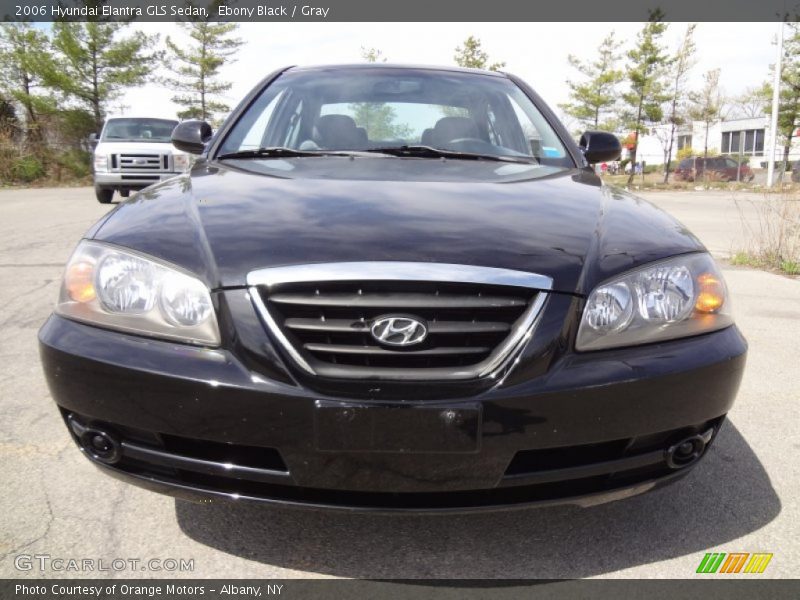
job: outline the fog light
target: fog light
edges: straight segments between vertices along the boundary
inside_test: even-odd
[[[80,436],[80,443],[85,452],[91,456],[95,460],[108,464],[113,464],[119,461],[122,456],[122,450],[121,445],[112,434],[102,430],[90,427],[85,429]]]

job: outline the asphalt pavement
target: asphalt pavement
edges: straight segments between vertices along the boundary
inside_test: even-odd
[[[193,505],[123,484],[100,473],[75,449],[49,395],[39,364],[36,333],[56,301],[62,267],[81,234],[109,208],[95,202],[91,188],[0,190],[0,472],[0,577],[268,577],[455,578],[692,577],[705,552],[769,552],[775,555],[762,577],[796,577],[800,563],[800,484],[798,414],[800,382],[797,342],[800,337],[800,280],[750,269],[722,266],[733,298],[736,321],[750,343],[747,369],[736,404],[708,457],[687,477],[672,486],[645,495],[591,508],[560,507],[450,516],[382,516],[230,504]],[[741,218],[753,225],[757,219],[758,195],[722,192],[659,192],[646,196],[681,220],[721,258],[747,241]],[[193,571],[142,570],[142,564],[114,571],[113,559],[193,561]],[[40,571],[40,564],[59,558],[101,560],[109,571]],[[51,559],[19,559],[44,554]]]

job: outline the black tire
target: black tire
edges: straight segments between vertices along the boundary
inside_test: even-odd
[[[113,189],[105,188],[95,187],[95,191],[96,197],[99,203],[103,204],[107,204],[112,202],[114,191]]]

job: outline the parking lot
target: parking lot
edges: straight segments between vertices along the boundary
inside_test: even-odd
[[[750,345],[747,371],[736,404],[708,457],[686,478],[658,492],[591,508],[559,507],[452,516],[377,516],[230,504],[194,505],[129,486],[100,474],[74,447],[50,398],[39,366],[36,333],[56,301],[62,267],[80,235],[109,208],[95,202],[91,188],[0,190],[0,330],[0,479],[4,486],[0,499],[0,576],[237,577],[483,578],[691,577],[706,551],[775,553],[763,577],[796,577],[800,558],[800,436],[798,432],[800,309],[800,280],[745,268],[724,266],[737,320]],[[721,192],[659,192],[646,197],[683,221],[720,258],[746,242],[740,219],[755,221],[759,196]],[[127,559],[193,559],[194,571],[169,573],[128,570],[105,572],[18,571],[14,556],[44,554],[60,558]]]

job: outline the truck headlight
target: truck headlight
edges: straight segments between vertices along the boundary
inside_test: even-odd
[[[189,155],[185,154],[173,154],[173,164],[175,172],[182,172],[187,171],[191,164],[191,160]]]
[[[112,329],[199,345],[218,346],[220,342],[219,330],[210,293],[206,285],[194,276],[176,267],[130,250],[97,242],[84,240],[80,243],[67,264],[56,312],[62,316]]]
[[[104,172],[108,170],[108,156],[101,154],[94,154],[94,172]]]
[[[587,299],[577,336],[576,349],[582,351],[634,345],[701,334],[727,327],[733,323],[725,283],[713,259],[707,253],[685,255],[647,265],[607,281],[594,289]]]

